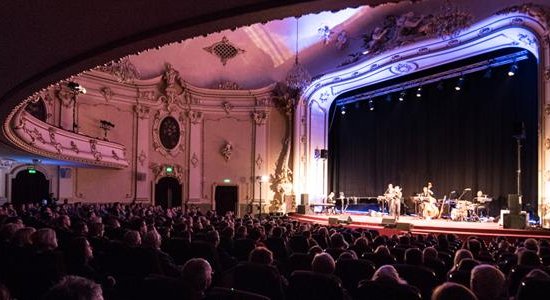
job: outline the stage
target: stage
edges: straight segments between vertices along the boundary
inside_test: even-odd
[[[414,234],[422,234],[435,233],[456,234],[462,237],[471,236],[476,236],[489,239],[496,236],[504,236],[512,238],[526,238],[531,237],[539,239],[542,238],[550,238],[550,230],[529,227],[526,229],[514,229],[504,228],[496,222],[479,222],[453,221],[449,219],[439,219],[427,220],[411,216],[401,216],[397,222],[386,216],[373,216],[366,214],[352,214],[348,213],[338,214],[330,214],[322,213],[308,214],[290,213],[289,217],[299,221],[317,223],[327,225],[345,226],[349,227],[358,228],[376,229],[382,234],[386,235],[399,234],[409,231]]]

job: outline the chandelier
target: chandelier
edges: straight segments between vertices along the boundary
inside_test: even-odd
[[[293,66],[287,74],[285,80],[286,85],[290,88],[296,90],[301,91],[307,87],[311,82],[311,76],[307,70],[303,65],[299,63],[298,56],[298,18],[296,18],[296,43],[295,62]]]

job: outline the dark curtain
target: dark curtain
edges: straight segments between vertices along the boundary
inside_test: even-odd
[[[406,197],[420,192],[428,181],[432,182],[436,197],[440,199],[454,190],[460,195],[466,187],[473,189],[462,198],[470,201],[478,189],[493,198],[491,214],[498,215],[500,207],[506,206],[507,195],[517,193],[517,141],[514,137],[523,122],[527,138],[521,140],[521,187],[524,209],[536,211],[537,199],[537,166],[538,154],[537,135],[538,113],[537,60],[531,56],[528,60],[518,62],[519,70],[513,78],[506,75],[510,65],[493,68],[490,75],[483,71],[466,75],[462,91],[455,91],[454,86],[458,78],[450,79],[422,87],[422,97],[416,97],[416,88],[408,90],[405,101],[399,102],[397,94],[381,96],[373,99],[375,111],[370,111],[367,100],[346,105],[346,114],[342,116],[340,107],[333,106],[330,113],[332,125],[329,129],[329,188],[335,192],[343,192],[348,196],[374,196],[383,194],[388,183],[401,186]]]

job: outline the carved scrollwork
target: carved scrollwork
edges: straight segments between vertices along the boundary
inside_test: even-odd
[[[226,142],[224,146],[220,149],[220,154],[222,155],[226,162],[229,161],[233,153],[233,147],[231,143],[230,142]]]
[[[230,81],[223,81],[218,84],[217,88],[223,90],[240,90],[240,88],[238,84],[234,82]]]
[[[73,141],[70,142],[71,150],[73,151],[77,154],[81,151],[78,148],[77,144]]]
[[[192,110],[187,113],[188,118],[189,118],[191,123],[194,124],[199,124],[203,119],[203,112],[199,111],[192,111]]]
[[[154,101],[155,97],[155,92],[153,91],[139,91],[138,94],[138,99],[140,102],[147,101],[151,102]]]
[[[544,71],[544,77],[546,81],[549,81],[550,79],[550,67],[546,67]]]
[[[548,30],[550,27],[550,9],[547,7],[542,5],[530,3],[519,5],[509,7],[497,12],[497,15],[514,13],[519,12],[533,17],[537,19],[544,24]],[[513,23],[517,21],[512,20]]]
[[[112,156],[115,160],[119,161],[117,160],[120,160],[120,158],[117,154],[116,151],[112,150]]]
[[[152,171],[155,178],[155,182],[158,182],[161,178],[166,177],[173,177],[177,179],[180,183],[183,183],[184,170],[183,167],[177,164],[171,165],[165,164],[151,163],[149,167]],[[172,172],[166,172],[167,167],[171,167],[172,168]]]
[[[255,162],[258,170],[261,170],[263,164],[263,160],[260,154],[258,154],[256,159]]]
[[[230,114],[230,113],[233,109],[234,108],[232,104],[229,102],[226,101],[222,103],[222,107],[224,110],[226,114]]]
[[[147,158],[147,156],[144,150],[141,150],[141,151],[138,157],[138,162],[139,162],[142,167],[144,163]]]
[[[99,90],[101,94],[104,98],[106,102],[110,102],[111,101],[114,94],[114,93],[110,87],[103,87],[99,89]]]
[[[550,138],[545,138],[544,143],[545,148],[546,150],[550,150]]]
[[[147,119],[149,116],[150,108],[147,106],[140,104],[138,104],[134,106],[134,111],[137,115],[139,119]]]
[[[93,139],[92,139],[89,141],[90,145],[90,150],[92,154],[96,161],[100,161],[102,159],[102,155],[97,149],[97,140]]]
[[[260,111],[258,112],[252,112],[251,115],[252,119],[253,119],[256,125],[260,126],[265,124],[268,118],[268,112],[264,111]]]
[[[103,66],[99,66],[97,69],[103,72],[108,73],[116,77],[118,81],[123,83],[132,82],[136,79],[140,79],[140,74],[136,67],[132,64],[128,57],[124,57],[116,61],[112,61]]]
[[[56,141],[56,128],[53,127],[49,127],[48,129],[50,140],[50,144],[53,145],[58,153],[62,153],[62,145]]]
[[[70,89],[64,84],[59,84],[61,85],[58,85],[55,93],[58,99],[59,99],[62,106],[68,108],[72,106],[78,94],[74,91]]]
[[[191,160],[191,163],[194,169],[195,168],[198,166],[199,161],[198,157],[196,153],[193,153]]]
[[[15,160],[3,158],[0,158],[0,169],[9,169],[15,164]]]

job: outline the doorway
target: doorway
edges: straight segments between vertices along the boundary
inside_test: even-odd
[[[49,193],[49,188],[50,184],[43,173],[35,169],[31,170],[23,170],[17,173],[16,177],[11,180],[12,188],[11,199],[12,203],[17,205],[29,203],[41,203],[41,200],[48,199]]]
[[[217,215],[224,216],[226,212],[231,211],[237,214],[238,196],[238,186],[234,185],[223,185],[219,186],[216,186],[215,191],[215,208]]]
[[[155,188],[155,204],[159,205],[163,208],[168,208],[177,207],[182,205],[182,186],[176,178],[170,177],[163,177],[156,183]]]

